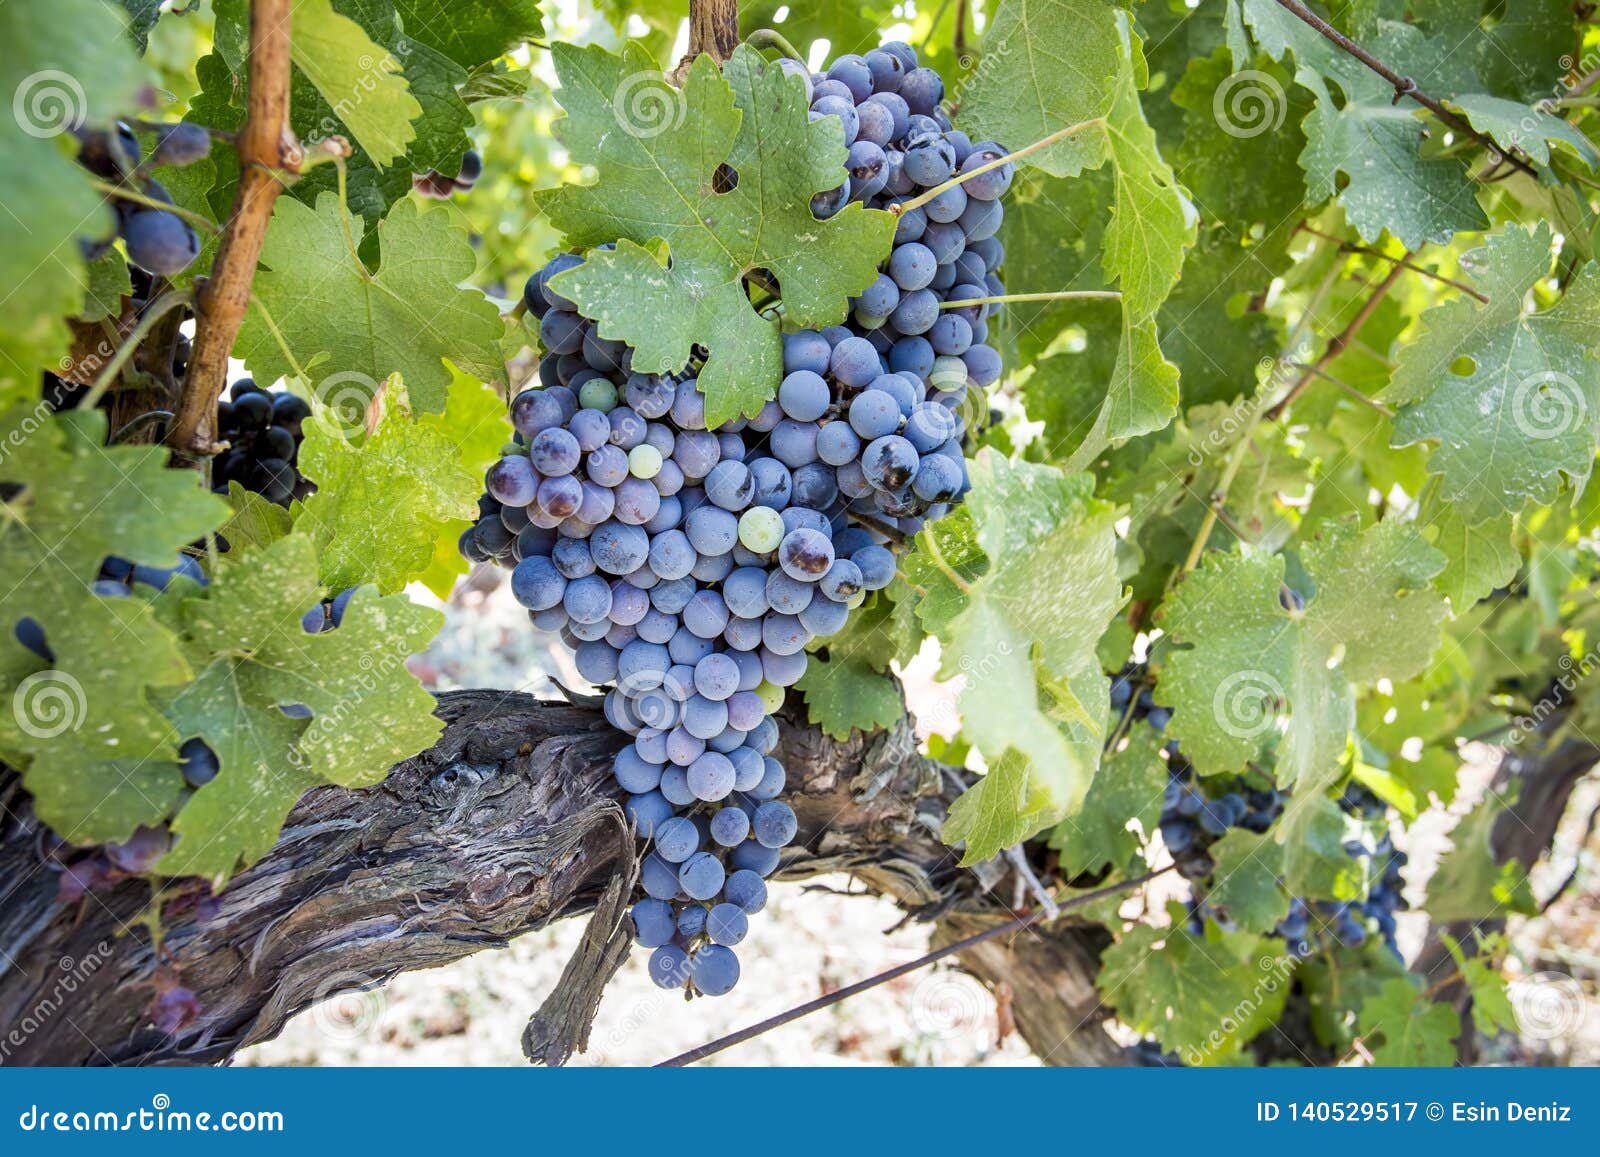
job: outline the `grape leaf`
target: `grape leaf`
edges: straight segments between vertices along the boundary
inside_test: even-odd
[[[293,519],[288,510],[231,480],[228,485],[228,500],[233,509],[233,514],[217,533],[227,544],[229,549],[243,551],[267,546],[290,533],[293,526]]]
[[[1245,932],[1269,933],[1289,912],[1289,895],[1278,882],[1284,871],[1285,849],[1269,834],[1257,834],[1235,827],[1209,848],[1217,867],[1207,900],[1226,911],[1230,920]]]
[[[964,735],[990,760],[990,772],[953,805],[943,833],[947,842],[967,841],[963,863],[975,863],[1057,821],[1080,804],[1098,761],[1107,707],[1107,685],[1095,655],[1095,643],[1123,597],[1115,574],[1113,508],[1092,498],[1092,478],[1066,475],[1052,468],[1008,461],[987,449],[970,464],[973,487],[967,503],[989,569],[974,581],[947,579],[959,594],[960,611],[937,627],[923,620],[942,642],[941,677],[965,677],[960,696]],[[922,542],[934,567],[943,570],[935,537]],[[1019,814],[1017,800],[1029,801]]]
[[[122,6],[129,15],[128,34],[138,51],[142,54],[146,51],[150,32],[157,23],[164,0],[120,0]]]
[[[1550,143],[1564,144],[1593,171],[1600,160],[1600,153],[1582,132],[1568,122],[1538,107],[1480,94],[1469,94],[1456,97],[1453,102],[1465,115],[1474,128],[1489,135],[1507,151],[1520,150],[1542,165],[1550,165]]]
[[[1460,1020],[1455,1010],[1428,997],[1408,978],[1397,978],[1386,982],[1378,992],[1366,998],[1360,1009],[1359,1029],[1375,1064],[1402,1066],[1449,1066],[1457,1059],[1453,1042],[1460,1029]]]
[[[1423,334],[1402,351],[1387,398],[1403,404],[1395,417],[1392,444],[1400,448],[1430,438],[1441,442],[1426,461],[1429,472],[1441,476],[1440,497],[1454,505],[1463,521],[1472,526],[1520,510],[1530,501],[1547,506],[1556,500],[1565,479],[1579,491],[1590,476],[1600,435],[1600,364],[1592,353],[1600,344],[1600,279],[1591,263],[1582,266],[1557,304],[1536,312],[1528,294],[1550,269],[1552,235],[1547,224],[1532,230],[1511,226],[1489,238],[1484,248],[1468,256],[1489,304],[1458,298],[1425,313]],[[1471,367],[1460,373],[1463,358]]]
[[[1471,995],[1473,1021],[1478,1031],[1491,1036],[1500,1031],[1518,1032],[1520,1025],[1507,990],[1506,978],[1490,957],[1504,952],[1505,944],[1497,937],[1485,935],[1478,945],[1476,955],[1468,957],[1456,937],[1441,932],[1439,938],[1444,943]]]
[[[399,373],[417,410],[432,412],[443,410],[451,374],[444,360],[485,381],[504,377],[498,346],[502,326],[495,306],[479,292],[456,285],[472,274],[475,262],[464,232],[454,225],[447,210],[422,211],[412,202],[397,203],[378,231],[381,260],[375,274],[357,259],[345,241],[343,213],[336,196],[324,193],[313,210],[297,201],[280,198],[267,234],[253,290],[254,303],[241,329],[234,352],[261,381],[297,375],[324,362],[337,373],[308,383],[320,397],[372,397],[387,375]]]
[[[123,310],[123,298],[132,295],[131,278],[126,260],[113,247],[85,267],[87,281],[82,306],[77,315],[78,320],[94,322],[117,317]]]
[[[1489,796],[1471,810],[1449,834],[1453,847],[1441,857],[1434,875],[1429,879],[1427,908],[1430,918],[1443,924],[1452,921],[1477,921],[1517,914],[1530,915],[1537,911],[1525,867],[1516,861],[1498,862],[1490,839],[1494,825],[1515,800],[1513,795]]]
[[[1488,223],[1462,161],[1448,158],[1423,158],[1419,152],[1427,133],[1414,108],[1395,108],[1393,87],[1272,0],[1229,0],[1239,4],[1258,45],[1275,61],[1293,53],[1296,81],[1316,97],[1316,105],[1302,123],[1307,143],[1300,157],[1307,179],[1307,203],[1314,206],[1335,198],[1344,209],[1349,222],[1366,241],[1376,241],[1386,228],[1410,249],[1428,241],[1447,242],[1454,233],[1485,228]],[[1401,75],[1424,77],[1447,62],[1456,43],[1452,37],[1429,38],[1414,25],[1378,20],[1363,46]]]
[[[1136,820],[1146,839],[1153,835],[1159,822],[1168,775],[1167,766],[1159,755],[1164,739],[1151,727],[1134,728],[1125,747],[1106,756],[1088,789],[1081,811],[1062,820],[1049,834],[1049,845],[1059,851],[1062,870],[1069,875],[1098,872],[1102,867],[1123,865],[1140,846],[1140,836],[1128,828],[1129,821]]]
[[[65,319],[81,310],[90,281],[78,238],[109,239],[115,228],[113,215],[90,186],[88,173],[73,162],[73,127],[102,126],[133,109],[146,90],[147,76],[125,35],[126,14],[102,0],[65,0],[52,4],[0,4],[0,89],[12,110],[0,119],[0,170],[6,173],[5,213],[0,213],[0,382],[0,412],[19,399],[38,396],[40,369],[55,369],[72,342]]]
[[[482,488],[483,459],[466,460],[462,441],[444,421],[412,421],[403,386],[394,378],[385,389],[381,412],[374,430],[358,445],[351,444],[336,415],[318,403],[317,412],[304,423],[305,437],[298,460],[301,471],[319,485],[317,491],[294,507],[296,527],[317,546],[321,581],[333,590],[370,581],[385,593],[398,590],[433,565],[435,542],[458,533],[477,514],[476,499]]]
[[[1446,568],[1435,578],[1435,586],[1450,599],[1457,614],[1473,603],[1488,596],[1494,589],[1510,584],[1521,564],[1521,556],[1512,538],[1513,520],[1508,514],[1476,526],[1467,525],[1453,506],[1445,506],[1431,519],[1430,527],[1438,533],[1432,542],[1447,560]]]
[[[411,93],[398,61],[370,38],[358,22],[333,10],[332,0],[295,0],[290,54],[293,61],[335,111],[368,157],[380,167],[387,167],[403,154],[416,133],[410,122],[422,114],[422,106]]]
[[[1176,588],[1160,620],[1181,647],[1169,652],[1156,689],[1157,701],[1175,709],[1168,730],[1197,768],[1207,773],[1237,771],[1258,754],[1265,740],[1282,730],[1277,760],[1279,783],[1297,788],[1292,814],[1338,777],[1354,710],[1349,681],[1404,680],[1420,672],[1436,645],[1446,609],[1443,598],[1427,586],[1446,562],[1409,524],[1387,520],[1359,534],[1343,523],[1329,526],[1322,541],[1306,544],[1302,562],[1317,591],[1303,611],[1286,610],[1279,597],[1285,578],[1284,558],[1271,555],[1212,555]]]
[[[902,717],[904,708],[896,682],[860,657],[845,655],[835,658],[831,652],[826,655],[812,654],[805,673],[794,686],[804,694],[809,720],[835,739],[847,740],[854,729],[868,732],[890,728]]]
[[[720,74],[708,56],[695,61],[680,91],[667,86],[644,49],[630,43],[620,58],[595,45],[584,49],[557,43],[552,55],[563,86],[556,95],[567,115],[557,126],[574,159],[596,166],[598,182],[544,191],[537,202],[572,243],[586,247],[617,240],[614,251],[591,251],[586,262],[551,282],[598,322],[602,335],[634,346],[633,367],[650,373],[682,370],[697,343],[709,353],[698,379],[710,426],[755,412],[774,395],[782,373],[781,340],[776,326],[755,312],[741,280],[761,268],[780,282],[786,318],[799,326],[820,327],[843,319],[850,297],[871,282],[891,246],[893,216],[853,204],[825,222],[813,217],[809,197],[840,185],[845,155],[841,126],[834,117],[809,121],[802,84],[745,47],[735,52]],[[724,165],[738,178],[736,188],[718,193],[718,168]],[[666,264],[647,248],[658,241],[667,245]]]
[[[542,38],[544,34],[543,20],[537,0],[394,0],[394,8],[400,14],[407,37],[446,56],[464,68],[473,69],[500,56],[530,40]]]
[[[0,748],[19,768],[45,822],[69,841],[84,843],[126,838],[138,825],[163,819],[183,786],[176,762],[176,734],[148,698],[152,689],[186,682],[191,672],[173,639],[152,616],[143,585],[135,597],[102,598],[88,591],[107,554],[157,568],[174,566],[183,547],[222,523],[227,504],[204,490],[196,472],[166,469],[167,450],[152,446],[103,447],[107,419],[96,410],[53,415],[19,406],[0,417],[0,481],[24,487],[8,500],[0,527],[0,583],[6,610],[0,635],[0,690],[14,710],[0,713]],[[11,628],[23,614],[38,623],[54,656],[53,665],[21,647]]]
[[[1157,928],[1141,925],[1129,929],[1102,956],[1103,967],[1095,980],[1104,1000],[1115,1008],[1120,1019],[1141,1033],[1154,1035],[1166,1049],[1177,1051],[1186,1065],[1224,1062],[1278,1017],[1288,993],[1292,963],[1267,950],[1258,936],[1246,932],[1193,934],[1176,927]]]
[[[361,589],[348,603],[339,628],[312,636],[301,629],[301,616],[320,599],[315,548],[307,536],[297,533],[241,557],[226,554],[204,596],[184,599],[175,616],[197,678],[167,699],[165,711],[183,737],[201,735],[220,758],[218,778],[198,789],[171,824],[179,841],[157,866],[162,873],[226,879],[239,864],[252,862],[272,848],[287,812],[306,789],[323,781],[356,788],[379,782],[392,764],[426,749],[443,727],[432,714],[433,700],[404,667],[408,656],[425,648],[443,617],[400,596],[381,597]],[[311,719],[290,717],[281,708],[299,704],[310,709]]]

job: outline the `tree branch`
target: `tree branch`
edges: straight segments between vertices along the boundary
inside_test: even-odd
[[[709,54],[719,65],[729,59],[740,42],[737,0],[690,0],[689,9],[690,32],[687,53],[678,66],[679,72],[685,72],[694,59],[702,54]]]
[[[252,0],[248,68],[249,95],[246,120],[236,142],[241,171],[233,207],[208,278],[200,288],[196,302],[196,332],[184,389],[167,440],[172,447],[196,457],[216,453],[216,406],[226,383],[229,355],[250,300],[251,285],[273,206],[283,187],[280,173],[298,168],[303,154],[289,127],[291,0]]]
[[[441,695],[437,712],[448,726],[435,748],[394,768],[381,787],[363,790],[317,788],[296,805],[272,854],[238,876],[220,898],[221,911],[206,925],[168,904],[162,962],[200,1001],[200,1018],[173,1037],[151,1023],[156,957],[138,920],[149,902],[149,886],[132,880],[67,907],[57,902],[57,877],[37,855],[42,828],[29,817],[19,784],[0,781],[0,802],[21,818],[0,839],[0,946],[0,1025],[37,1024],[18,1044],[0,1038],[6,1064],[210,1064],[278,1033],[289,1016],[338,992],[381,984],[403,971],[447,963],[572,915],[598,912],[556,991],[530,1023],[523,1042],[532,1058],[557,1063],[582,1046],[601,990],[629,953],[623,909],[631,898],[636,843],[624,827],[609,763],[621,740],[595,706],[540,702],[521,694],[477,691]],[[842,871],[918,918],[937,920],[936,943],[948,943],[1013,915],[992,893],[1010,879],[1000,861],[964,870],[935,834],[949,806],[971,777],[918,756],[908,719],[888,732],[838,743],[794,719],[784,719],[782,750],[801,831],[779,870],[785,881]],[[1014,1009],[1021,1035],[1056,1064],[1121,1064],[1125,1054],[1100,1027],[1104,1014],[1092,984],[1105,934],[1063,920],[961,953],[961,963],[990,984],[1005,979],[1020,994]],[[68,997],[59,998],[60,977],[92,960],[95,967]]]
[[[1527,175],[1537,178],[1537,171],[1521,159],[1509,153],[1490,137],[1480,132],[1437,100],[1421,91],[1413,78],[1403,76],[1386,65],[1361,46],[1310,10],[1299,0],[1276,0],[1279,5],[1311,27],[1326,39],[1391,84],[1395,90],[1395,99],[1408,98],[1427,109],[1454,130],[1479,142],[1495,156],[1500,157]]]

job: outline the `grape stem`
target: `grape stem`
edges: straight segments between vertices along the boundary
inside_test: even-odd
[[[889,207],[889,211],[897,216],[923,205],[949,190],[972,178],[1025,157],[1058,142],[1067,137],[1093,127],[1105,127],[1105,117],[1097,117],[1059,129],[1038,140],[1015,151],[958,174],[911,199]]]
[[[804,63],[806,59],[795,46],[778,32],[769,28],[761,28],[752,31],[745,41],[747,45],[758,50],[772,49],[778,51],[782,56]]]
[[[240,165],[240,177],[232,208],[207,281],[196,296],[196,330],[185,384],[166,441],[177,451],[200,458],[217,452],[217,406],[227,379],[230,352],[251,299],[251,287],[273,206],[284,186],[283,173],[297,171],[305,156],[289,125],[291,72],[290,51],[292,0],[252,0],[250,11],[247,114],[235,143]]]
[[[672,1057],[654,1067],[683,1067],[877,986],[898,978],[946,957],[965,951],[995,937],[1018,932],[1049,921],[1064,913],[1090,905],[1104,899],[1141,888],[1152,880],[1172,870],[1175,864],[1160,869],[1057,902],[1054,916],[1043,907],[942,947],[915,959],[795,1007],[785,1012]]]
[[[169,421],[174,416],[170,410],[152,410],[141,414],[128,421],[109,438],[108,444],[113,445],[122,443],[143,428],[154,423]]]
[[[91,179],[90,185],[103,195],[139,204],[148,208],[171,213],[215,235],[221,231],[218,225],[202,215],[174,204],[162,201],[129,188],[99,179]]]
[[[173,310],[193,303],[193,294],[189,289],[169,291],[148,305],[137,323],[96,377],[90,389],[79,401],[76,408],[80,410],[92,410],[118,376],[129,358],[164,316]]]
[[[1303,222],[1297,226],[1297,230],[1311,236],[1338,244],[1344,252],[1372,257],[1401,265],[1438,283],[1458,290],[1485,304],[1490,304],[1490,298],[1466,283],[1446,276],[1412,261],[1407,257],[1397,257],[1368,246],[1352,243]]]
[[[1421,91],[1413,78],[1401,75],[1375,57],[1358,43],[1341,32],[1297,0],[1276,0],[1278,5],[1312,28],[1331,43],[1394,86],[1395,104],[1405,97],[1427,109],[1456,132],[1476,140],[1492,154],[1501,157],[1528,176],[1537,177],[1537,171],[1519,157],[1511,154],[1491,137],[1478,131],[1436,99]]]
[[[974,305],[995,304],[1013,302],[1029,302],[1082,299],[1089,300],[1120,300],[1122,295],[1119,291],[1107,290],[1079,290],[1033,293],[1003,294],[941,302],[937,308],[942,310]]]

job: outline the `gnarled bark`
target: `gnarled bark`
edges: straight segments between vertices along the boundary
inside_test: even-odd
[[[543,702],[515,693],[471,691],[441,695],[437,711],[447,727],[436,747],[396,767],[377,789],[315,789],[292,812],[275,849],[222,893],[220,914],[203,925],[189,912],[165,915],[163,957],[200,1001],[200,1018],[175,1036],[156,1030],[151,1018],[157,957],[141,917],[151,904],[149,886],[133,880],[68,907],[56,901],[57,877],[37,852],[40,835],[13,780],[7,810],[16,816],[0,843],[0,954],[11,964],[0,977],[0,1061],[27,1065],[214,1063],[279,1032],[289,1016],[337,992],[381,984],[400,972],[447,963],[571,915],[597,914],[556,992],[530,1023],[524,1041],[532,1058],[558,1063],[582,1043],[604,984],[628,955],[623,910],[632,888],[636,852],[609,776],[610,756],[622,742],[593,705]],[[964,870],[936,835],[946,808],[965,786],[964,774],[919,757],[905,720],[892,732],[838,743],[789,720],[782,750],[801,833],[779,871],[784,880],[843,870],[919,918],[939,920],[938,937],[952,940],[1009,913],[989,892],[1007,880],[1001,867]],[[1054,1063],[1120,1064],[1124,1055],[1102,1030],[1092,982],[1100,943],[1095,932],[1064,922],[968,952],[961,962],[986,982],[1010,981],[1019,1032]]]

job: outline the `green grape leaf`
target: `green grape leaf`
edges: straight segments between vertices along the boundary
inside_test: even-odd
[[[134,111],[147,85],[147,76],[124,32],[128,16],[103,0],[63,0],[53,4],[17,3],[0,4],[0,90],[10,102],[10,113],[0,118],[0,169],[6,173],[6,212],[0,214],[0,406],[2,412],[16,400],[38,396],[41,369],[55,370],[72,343],[66,319],[80,311],[91,283],[78,239],[108,239],[115,231],[113,214],[89,184],[89,174],[72,160],[75,127],[106,125],[117,116]]]
[[[830,651],[828,655],[811,655],[805,673],[794,686],[804,695],[810,721],[834,738],[842,741],[849,738],[853,730],[874,731],[889,728],[903,716],[904,708],[897,684],[892,677],[875,669],[862,658],[851,656],[835,658]]]
[[[226,554],[204,596],[184,599],[177,614],[196,679],[168,698],[164,710],[182,736],[202,736],[220,758],[218,778],[198,789],[171,824],[179,841],[157,866],[162,873],[226,879],[241,863],[251,863],[272,848],[286,814],[306,788],[324,782],[359,788],[380,781],[391,765],[428,747],[443,728],[432,713],[433,701],[404,667],[408,656],[425,648],[443,617],[400,596],[381,597],[361,589],[348,603],[339,628],[312,636],[301,629],[301,615],[321,598],[315,548],[307,536],[296,533],[237,559]],[[310,718],[290,716],[282,707],[308,707]]]
[[[7,500],[0,528],[0,582],[7,610],[0,636],[0,690],[14,709],[0,714],[0,751],[21,769],[43,819],[65,839],[79,844],[124,839],[139,825],[163,820],[184,786],[177,765],[177,736],[149,698],[154,689],[186,682],[191,671],[174,640],[151,613],[148,586],[125,598],[99,597],[88,591],[108,554],[153,567],[173,567],[183,547],[217,527],[228,513],[226,503],[204,490],[196,472],[167,469],[167,450],[153,446],[103,447],[107,419],[96,411],[49,415],[20,406],[0,417],[0,481],[23,488]],[[54,660],[42,660],[19,644],[11,628],[24,614],[39,624]]]
[[[1475,526],[1467,524],[1454,506],[1443,506],[1430,522],[1431,528],[1437,532],[1432,544],[1447,558],[1446,568],[1435,579],[1435,586],[1450,599],[1457,614],[1498,588],[1509,585],[1523,561],[1512,536],[1513,520],[1510,515],[1504,515]]]
[[[836,188],[844,177],[842,128],[834,117],[809,121],[803,86],[747,47],[736,51],[720,73],[708,56],[694,62],[681,90],[668,86],[643,48],[631,43],[620,57],[599,48],[557,44],[552,53],[563,86],[556,94],[567,115],[557,126],[575,159],[595,165],[600,177],[594,185],[561,187],[538,195],[539,205],[572,242],[586,247],[617,240],[615,251],[590,251],[585,263],[551,282],[599,322],[600,334],[634,346],[633,366],[643,372],[676,372],[687,366],[695,344],[709,352],[698,378],[710,426],[760,411],[783,376],[779,330],[752,307],[742,278],[763,268],[779,282],[786,318],[799,326],[820,327],[843,319],[851,296],[872,282],[891,245],[894,217],[853,204],[825,222],[816,220],[809,207],[811,195]],[[738,177],[735,189],[719,193],[717,171],[723,164]],[[666,245],[665,263],[647,247]]]
[[[422,114],[422,106],[411,93],[398,61],[374,42],[358,22],[333,10],[332,0],[296,0],[290,54],[294,63],[334,109],[366,155],[379,167],[386,167],[403,155],[416,133],[410,122]]]
[[[87,283],[82,306],[77,315],[78,319],[87,322],[95,322],[119,316],[123,306],[123,298],[133,294],[128,262],[114,249],[110,249],[86,266]]]
[[[1152,727],[1135,727],[1125,746],[1105,757],[1089,788],[1080,811],[1062,820],[1049,834],[1049,846],[1059,851],[1062,870],[1069,875],[1097,872],[1106,865],[1122,865],[1141,847],[1140,836],[1127,827],[1134,819],[1147,840],[1159,824],[1163,796],[1168,778],[1167,766],[1159,755],[1164,740]]]
[[[295,506],[295,524],[317,547],[321,581],[334,591],[365,582],[375,583],[382,592],[396,591],[432,566],[436,540],[451,537],[449,524],[455,523],[455,534],[477,514],[476,499],[482,488],[481,464],[464,460],[461,444],[444,423],[412,420],[403,385],[391,378],[375,429],[357,446],[351,443],[336,416],[322,405],[304,424],[305,436],[299,455],[299,469],[319,486],[316,492]]]
[[[1275,61],[1294,55],[1296,81],[1317,99],[1302,125],[1307,144],[1299,159],[1306,174],[1308,204],[1317,205],[1335,198],[1362,239],[1372,242],[1387,229],[1410,249],[1429,241],[1447,243],[1455,233],[1486,228],[1488,223],[1461,160],[1420,156],[1427,132],[1414,107],[1396,107],[1393,87],[1273,0],[1229,0],[1239,4],[1258,45]],[[1379,59],[1405,76],[1428,76],[1448,60],[1456,40],[1445,36],[1431,40],[1414,25],[1379,20],[1362,43]]]
[[[479,291],[457,287],[474,272],[475,260],[465,234],[444,210],[420,211],[412,201],[397,203],[378,231],[381,260],[376,273],[369,271],[348,248],[342,210],[335,195],[323,194],[314,210],[292,199],[280,199],[267,234],[253,290],[253,300],[234,350],[259,380],[311,373],[324,362],[339,371],[311,385],[318,396],[364,404],[391,373],[401,374],[415,408],[434,413],[444,409],[451,372],[444,359],[484,381],[504,377],[499,350],[501,323],[496,307]]]
[[[1494,853],[1490,835],[1496,822],[1515,800],[1507,795],[1485,797],[1449,834],[1453,847],[1443,855],[1433,876],[1429,879],[1427,909],[1431,919],[1442,924],[1454,921],[1475,921],[1518,914],[1529,915],[1537,913],[1525,867],[1514,860],[1500,863]]]
[[[1177,587],[1163,611],[1163,623],[1181,648],[1169,652],[1155,692],[1159,702],[1175,709],[1168,732],[1181,740],[1185,754],[1204,773],[1236,771],[1257,755],[1266,739],[1281,731],[1277,762],[1279,783],[1297,788],[1291,814],[1337,779],[1355,711],[1349,681],[1406,680],[1421,671],[1434,649],[1446,611],[1444,600],[1427,585],[1445,561],[1409,524],[1388,520],[1358,534],[1346,524],[1331,524],[1321,541],[1306,544],[1302,561],[1317,590],[1302,612],[1286,609],[1279,597],[1285,582],[1285,559],[1275,555],[1212,555]]]
[[[1231,921],[1245,932],[1269,933],[1288,914],[1289,896],[1279,882],[1283,874],[1286,849],[1269,834],[1258,834],[1237,828],[1231,830],[1211,847],[1210,852],[1216,864],[1212,887],[1207,898],[1209,902],[1225,910]]]
[[[1440,940],[1444,943],[1472,997],[1472,1013],[1474,1024],[1478,1031],[1491,1036],[1500,1031],[1518,1032],[1520,1028],[1516,1012],[1508,994],[1506,978],[1490,958],[1503,952],[1506,945],[1497,937],[1487,934],[1479,944],[1475,956],[1467,956],[1458,940],[1447,933],[1440,933]]]
[[[1459,1017],[1451,1007],[1435,1002],[1420,991],[1410,978],[1396,978],[1387,982],[1374,994],[1367,997],[1360,1007],[1359,1029],[1375,1064],[1390,1066],[1449,1066],[1455,1062],[1456,1052],[1453,1042],[1460,1029]]]
[[[294,521],[289,511],[254,492],[247,490],[237,481],[229,481],[227,499],[233,509],[232,515],[217,533],[232,550],[247,551],[267,546],[290,533]]]
[[[977,863],[1063,817],[1081,803],[1098,762],[1107,708],[1107,685],[1095,655],[1095,642],[1123,599],[1115,571],[1114,509],[1092,498],[1092,480],[1088,475],[1067,476],[1050,467],[1011,462],[986,449],[970,465],[973,486],[967,502],[988,569],[974,581],[963,579],[940,558],[937,536],[918,543],[958,594],[961,609],[937,628],[923,620],[941,639],[941,677],[966,677],[959,700],[965,737],[990,760],[990,773],[953,805],[943,834],[947,842],[967,841],[963,863]]]
[[[394,8],[399,13],[407,37],[442,54],[464,68],[471,69],[501,56],[528,41],[544,37],[544,26],[538,0],[394,0]]]
[[[119,0],[129,16],[128,35],[141,54],[146,51],[150,32],[157,23],[164,0]]]
[[[1165,1049],[1177,1051],[1186,1065],[1226,1062],[1237,1054],[1239,1048],[1272,1023],[1281,1011],[1287,996],[1294,961],[1276,956],[1258,936],[1246,932],[1193,934],[1176,927],[1157,928],[1141,925],[1129,929],[1102,957],[1103,966],[1096,981],[1104,1000],[1116,1009],[1120,1019],[1139,1032],[1156,1036]]]
[[[1539,311],[1529,304],[1530,291],[1550,270],[1552,236],[1548,224],[1530,231],[1514,225],[1489,238],[1484,248],[1464,257],[1490,301],[1485,305],[1462,297],[1426,312],[1422,336],[1402,350],[1388,397],[1402,405],[1395,417],[1392,445],[1402,447],[1433,438],[1440,443],[1426,461],[1429,472],[1441,476],[1440,497],[1455,506],[1462,520],[1471,526],[1520,510],[1530,502],[1550,506],[1565,482],[1581,491],[1592,469],[1600,436],[1600,363],[1592,353],[1600,344],[1600,276],[1591,263],[1582,266],[1557,304]]]
[[[1543,166],[1550,165],[1550,143],[1566,145],[1592,172],[1600,160],[1600,153],[1584,134],[1570,123],[1538,107],[1476,93],[1455,97],[1452,102],[1460,109],[1474,128],[1490,136],[1507,151],[1519,150]]]

